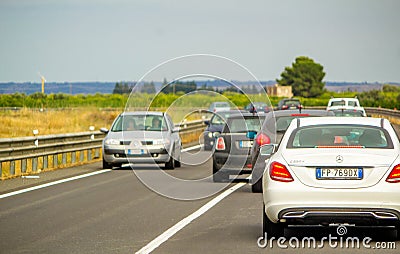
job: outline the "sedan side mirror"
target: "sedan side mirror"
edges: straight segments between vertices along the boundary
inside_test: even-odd
[[[267,156],[269,156],[275,153],[276,151],[277,145],[275,144],[265,144],[260,147],[260,155]]]
[[[100,132],[107,134],[109,131],[108,129],[103,127],[104,128],[100,128]]]
[[[204,124],[208,126],[210,125],[210,121],[209,120],[205,120],[207,121],[204,121]]]

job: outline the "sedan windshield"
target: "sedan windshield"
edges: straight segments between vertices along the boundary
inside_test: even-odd
[[[127,115],[125,116],[119,116],[115,122],[111,129],[112,132],[127,131],[164,131],[168,130],[167,124],[163,117],[158,115]]]
[[[292,133],[287,146],[289,148],[367,148],[393,148],[393,144],[390,139],[389,135],[385,129],[376,127],[369,126],[351,125],[347,126],[339,125],[319,125],[317,126],[309,126],[300,128]]]

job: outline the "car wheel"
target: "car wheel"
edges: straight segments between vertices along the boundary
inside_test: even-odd
[[[103,169],[112,169],[112,164],[107,163],[103,157],[103,161],[102,165]]]
[[[174,156],[170,156],[169,161],[165,163],[165,169],[171,169],[171,170],[175,168],[175,161],[173,157]]]
[[[213,162],[213,181],[216,182],[225,182],[229,179],[229,175],[225,173],[220,171],[220,170],[216,164],[217,163]]]
[[[262,178],[261,178],[257,180],[258,181],[252,184],[252,192],[255,193],[262,193]]]
[[[272,237],[276,237],[277,238],[283,236],[284,236],[284,231],[285,225],[278,222],[279,223],[275,223],[271,222],[265,213],[265,207],[263,204],[263,236],[266,232],[266,238],[269,239]]]
[[[181,167],[181,165],[180,158],[174,161],[175,167]]]

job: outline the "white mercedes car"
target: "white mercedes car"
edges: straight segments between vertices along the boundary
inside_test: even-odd
[[[304,118],[294,119],[287,130],[278,148],[274,145],[265,145],[261,147],[260,153],[266,155],[272,155],[268,161],[263,176],[263,229],[267,236],[283,236],[285,227],[292,225],[352,225],[385,226],[396,227],[399,233],[400,209],[400,148],[399,139],[389,121],[384,119],[364,117],[366,118],[349,117],[345,118],[327,117],[322,120],[318,118]]]

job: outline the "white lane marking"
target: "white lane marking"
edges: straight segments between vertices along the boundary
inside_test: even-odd
[[[202,145],[197,145],[195,146],[186,148],[181,150],[182,152],[186,152],[192,150],[198,149],[204,146]]]
[[[105,169],[107,170],[102,170],[77,176],[60,180],[32,187],[4,194],[0,195],[0,199],[1,199],[12,196],[39,189],[48,187],[54,185],[83,178],[99,174],[104,173],[110,172],[112,170],[108,169]]]
[[[193,221],[194,220],[199,217],[210,209],[226,197],[247,183],[238,183],[213,199],[207,203],[199,209],[176,224],[167,230],[145,246],[143,248],[136,252],[136,254],[147,254],[153,251],[163,243]]]

